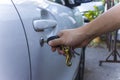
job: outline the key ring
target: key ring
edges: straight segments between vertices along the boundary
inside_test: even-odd
[[[78,53],[71,47],[63,45],[57,45],[59,46],[55,46],[58,47],[63,51],[64,51],[66,58],[66,60],[65,61],[67,66],[71,66],[72,64],[71,60],[73,56],[74,57],[76,56],[73,54],[80,55],[79,53]],[[54,39],[56,39],[60,37],[58,36],[52,36],[48,38],[46,42],[48,43],[50,41]]]

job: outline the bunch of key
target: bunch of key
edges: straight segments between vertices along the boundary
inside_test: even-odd
[[[63,51],[66,58],[66,60],[65,61],[67,66],[71,66],[72,64],[71,60],[74,56],[75,58],[75,54],[80,55],[79,53],[75,52],[73,48],[68,46],[60,45],[54,47],[59,47],[61,51],[62,50]],[[59,38],[59,36],[52,36],[47,39],[47,43],[52,40]]]

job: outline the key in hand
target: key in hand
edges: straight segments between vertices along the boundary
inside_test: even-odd
[[[73,56],[74,58],[76,53],[78,55],[80,55],[73,50],[75,49],[72,49],[72,48],[68,46],[59,45],[54,47],[59,47],[61,51],[62,50],[63,51],[66,58],[65,62],[66,60],[66,65],[69,66],[73,65],[72,64],[71,60]],[[45,44],[43,43],[47,43],[52,40],[55,39],[59,38],[59,36],[52,36],[50,37],[46,40],[45,40],[42,38],[41,37],[40,43],[41,47]]]
[[[71,62],[72,56],[71,51],[69,46],[57,45],[59,46],[55,46],[55,47],[59,47],[64,53],[66,58],[65,62],[66,60],[66,65],[69,66],[73,65],[72,64]],[[47,39],[47,43],[52,40],[55,39],[59,38],[59,36],[52,36]]]
[[[40,38],[40,46],[43,47],[45,42],[46,43],[48,44],[48,42],[54,39],[59,38],[59,36],[52,36],[50,37],[46,40],[45,41],[43,37]]]
[[[71,52],[70,51],[70,47],[66,46],[63,46],[62,50],[63,50],[66,57],[66,64],[67,66],[71,66],[72,64],[71,60],[72,58]]]

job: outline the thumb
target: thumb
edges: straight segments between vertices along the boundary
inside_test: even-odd
[[[57,38],[59,39],[56,39],[49,41],[48,45],[49,43],[49,45],[54,47],[60,45],[62,45],[62,41],[61,38]]]

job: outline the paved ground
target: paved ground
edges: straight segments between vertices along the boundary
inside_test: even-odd
[[[86,49],[86,56],[85,71],[85,76],[84,80],[120,80],[120,63],[103,63],[102,66],[99,66],[99,61],[101,60],[105,60],[105,59],[108,55],[109,54],[106,48],[104,46],[103,48],[99,47],[95,48],[89,47]],[[120,49],[118,51],[120,54]]]

